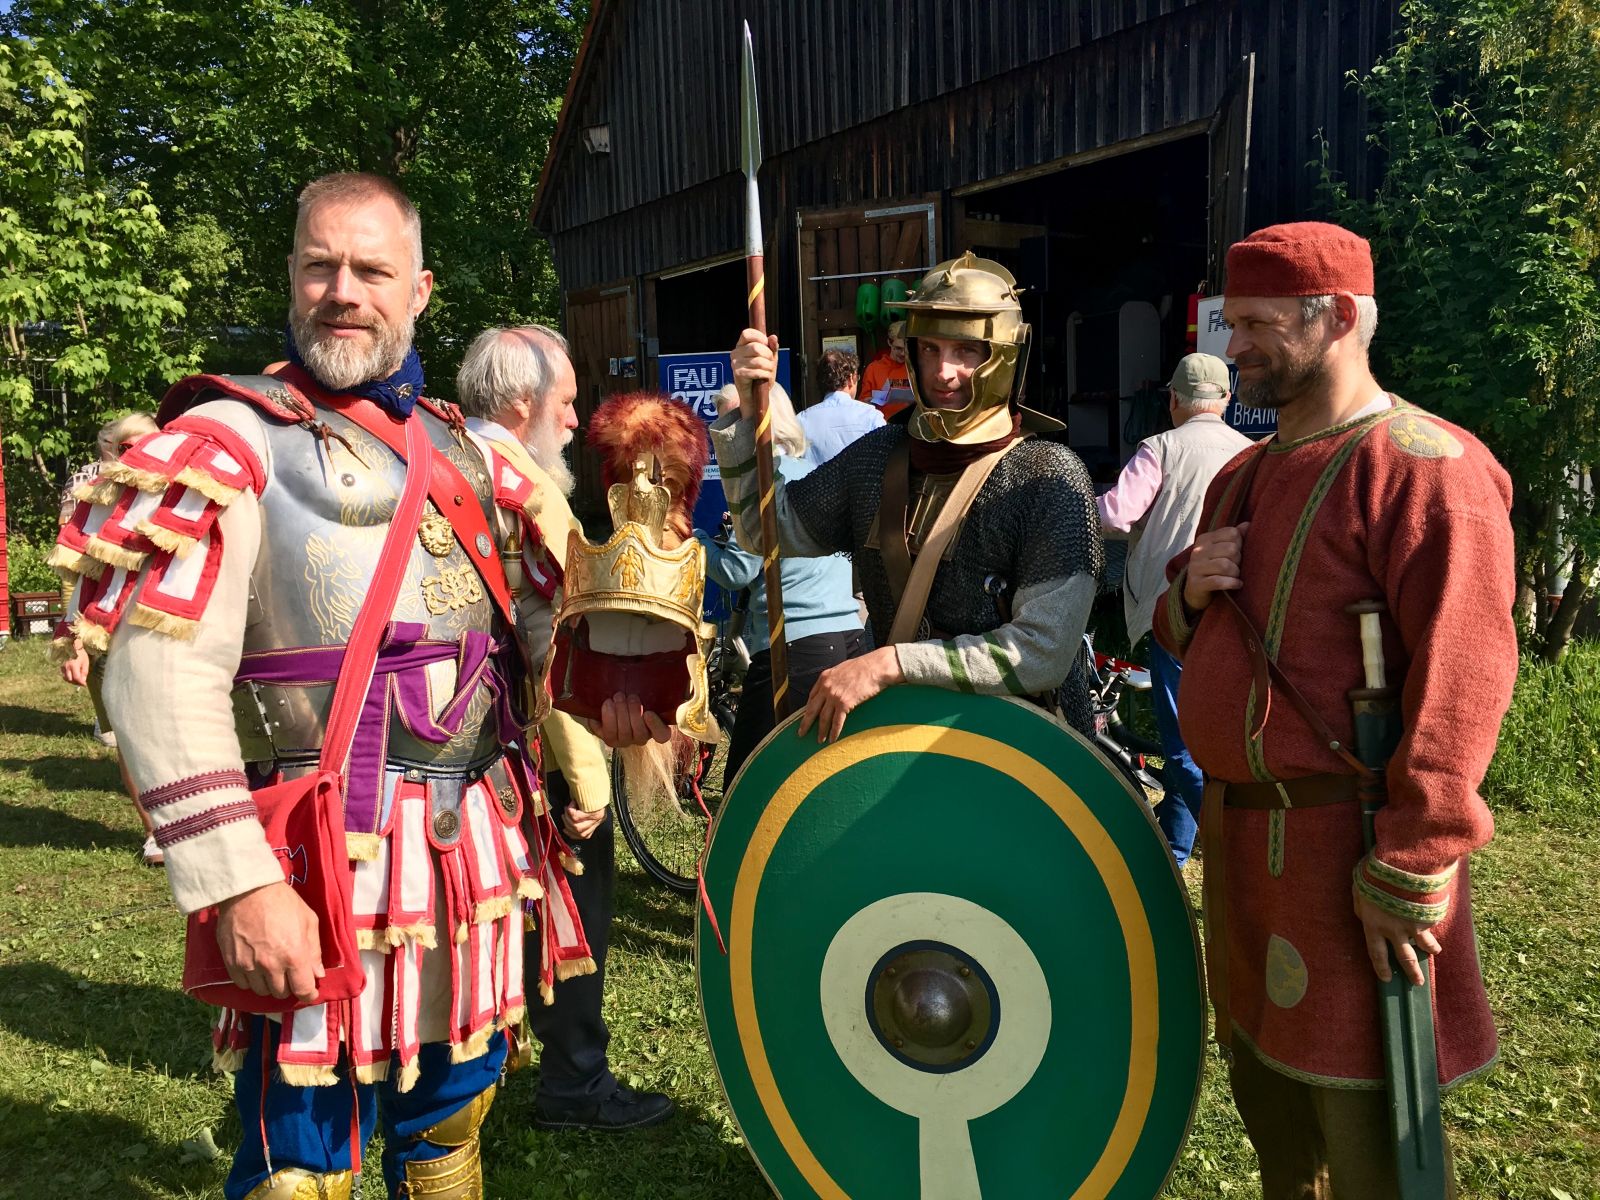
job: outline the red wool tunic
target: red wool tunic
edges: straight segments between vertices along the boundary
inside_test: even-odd
[[[1365,858],[1357,803],[1275,811],[1228,807],[1224,811],[1227,964],[1232,1025],[1271,1066],[1315,1084],[1378,1087],[1383,1077],[1374,976],[1352,903],[1352,877],[1380,907],[1415,916],[1445,914],[1434,929],[1443,950],[1432,962],[1440,1082],[1453,1083],[1493,1062],[1497,1041],[1476,954],[1466,856],[1490,840],[1494,821],[1478,790],[1493,752],[1518,668],[1512,610],[1515,586],[1509,478],[1479,441],[1458,428],[1397,400],[1396,408],[1264,451],[1237,520],[1246,522],[1239,602],[1280,667],[1346,745],[1353,743],[1349,690],[1364,686],[1358,623],[1345,606],[1368,599],[1382,599],[1388,683],[1400,684],[1404,734],[1387,772],[1389,803],[1377,818],[1377,846]],[[1260,741],[1251,746],[1252,669],[1237,624],[1214,602],[1192,627],[1180,602],[1187,550],[1167,568],[1172,585],[1156,606],[1155,636],[1185,667],[1178,705],[1183,738],[1208,778],[1240,783],[1351,771],[1282,696],[1275,696]],[[1231,482],[1258,449],[1228,463],[1209,488],[1200,528],[1211,529]]]

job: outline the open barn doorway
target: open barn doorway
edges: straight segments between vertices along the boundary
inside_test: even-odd
[[[738,334],[747,324],[745,265],[742,255],[724,261],[660,276],[653,281],[653,320],[650,325],[656,335],[656,353],[660,355],[730,350]]]
[[[953,245],[1002,262],[1018,277],[1025,316],[1035,331],[1027,382],[1027,404],[1068,422],[1067,441],[1081,454],[1097,481],[1109,483],[1141,438],[1157,431],[1165,417],[1164,385],[1179,358],[1190,349],[1190,297],[1207,291],[1209,142],[1203,129],[1193,134],[1030,178],[958,194]]]

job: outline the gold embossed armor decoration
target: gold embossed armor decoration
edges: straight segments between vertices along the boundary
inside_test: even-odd
[[[557,709],[597,720],[601,703],[617,693],[638,695],[647,708],[694,738],[708,740],[717,736],[709,714],[705,656],[714,630],[701,619],[705,571],[704,548],[692,537],[669,551],[663,537],[671,500],[667,487],[652,481],[656,463],[646,455],[635,461],[633,480],[612,485],[607,494],[615,532],[603,545],[594,545],[574,531],[569,540],[564,585],[552,646],[545,665],[545,690]]]

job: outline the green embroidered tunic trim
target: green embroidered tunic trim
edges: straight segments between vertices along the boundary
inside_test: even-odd
[[[1270,660],[1276,662],[1280,650],[1292,592],[1299,565],[1313,525],[1335,481],[1365,438],[1375,429],[1411,406],[1397,401],[1392,408],[1279,447],[1274,444],[1267,447],[1266,453],[1283,452],[1324,438],[1351,432],[1351,436],[1337,450],[1317,480],[1300,515],[1281,564],[1263,637],[1263,649]],[[1247,760],[1255,780],[1275,783],[1264,758],[1264,728],[1260,735],[1251,735],[1259,700],[1252,682],[1244,715]]]

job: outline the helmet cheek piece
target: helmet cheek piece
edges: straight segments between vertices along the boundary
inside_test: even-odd
[[[918,424],[930,440],[955,441],[984,421],[994,408],[1010,408],[1021,400],[1030,345],[1030,326],[1019,321],[1005,323],[1014,325],[1007,340],[994,337],[994,317],[954,320],[934,318],[918,322],[914,316],[907,329],[907,357],[912,369],[907,373],[918,410]],[[988,358],[971,374],[971,400],[959,410],[937,409],[928,406],[922,394],[919,376],[918,338],[912,329],[918,327],[923,336],[982,341],[988,346]],[[983,326],[982,333],[992,336],[972,336],[979,331],[971,326]]]

